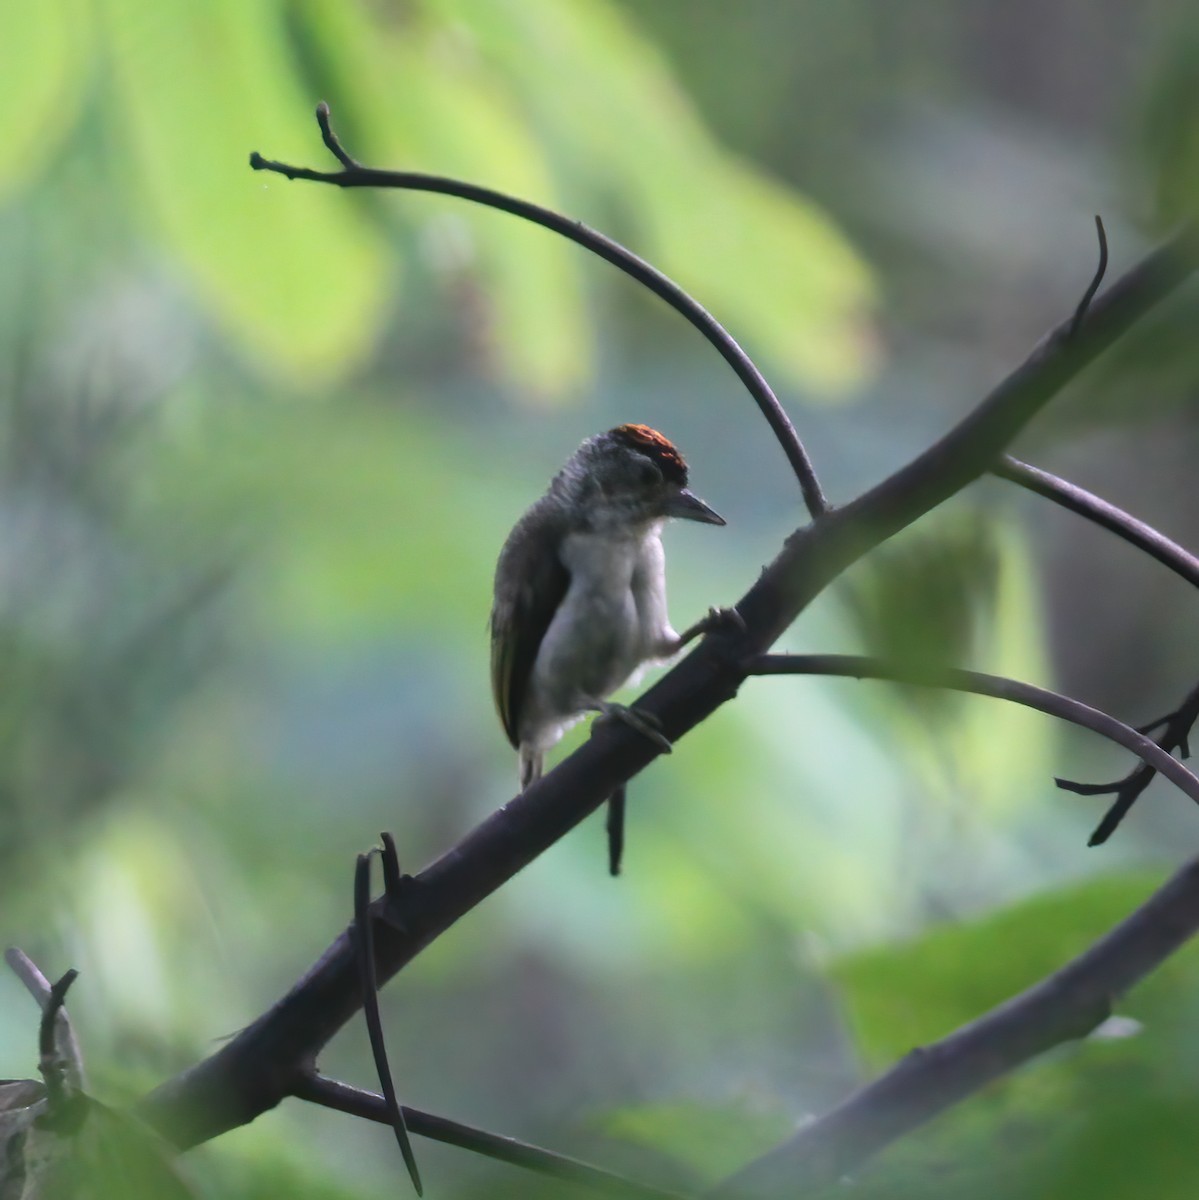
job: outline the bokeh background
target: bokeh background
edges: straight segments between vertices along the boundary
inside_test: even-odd
[[[486,626],[493,561],[510,526],[582,437],[622,421],[648,421],[677,441],[727,528],[673,527],[666,536],[675,624],[741,594],[804,515],[784,458],[726,366],[690,327],[607,266],[544,232],[443,197],[341,191],[249,171],[248,153],[329,167],[311,110],[323,97],[351,153],[373,164],[451,173],[557,207],[613,234],[683,283],[730,328],[776,384],[837,502],[848,499],[936,437],[1073,308],[1097,258],[1092,214],[1105,215],[1116,272],[1199,204],[1199,13],[1189,0],[907,0],[207,0],[4,0],[0,63],[7,109],[0,159],[0,896],[3,934],[53,974],[80,968],[72,1003],[98,1096],[120,1103],[208,1053],[285,989],[349,919],[353,856],[389,828],[415,870],[513,794],[516,766],[490,706]],[[625,877],[608,879],[600,819],[581,827],[423,954],[384,994],[393,1063],[403,1101],[682,1187],[718,1177],[917,1043],[940,1036],[1082,949],[1199,843],[1199,818],[1179,795],[1155,785],[1108,847],[1084,846],[1104,804],[1055,790],[1053,774],[1099,779],[1128,769],[1124,757],[1023,710],[866,684],[776,679],[756,682],[633,785]],[[788,650],[876,650],[977,666],[1060,688],[1139,724],[1171,709],[1195,680],[1195,597],[1166,570],[1042,501],[984,481],[849,574],[782,639]],[[890,1153],[858,1185],[877,1195],[1195,1195],[1192,1122],[1199,1107],[1199,958],[1185,953],[1124,1005],[1124,1034],[1057,1054]],[[1198,294],[1189,288],[1056,402],[1019,448],[1194,546]],[[183,1172],[203,1196],[386,1196],[407,1185],[388,1131],[293,1103],[187,1157]],[[417,1148],[433,1196],[540,1194],[533,1178],[423,1142]],[[36,1015],[14,978],[0,978],[0,1074],[34,1074]],[[322,1060],[327,1073],[372,1085],[364,1030],[355,1023]]]

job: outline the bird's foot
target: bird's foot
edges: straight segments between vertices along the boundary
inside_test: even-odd
[[[735,607],[710,607],[706,616],[689,628],[680,636],[679,643],[680,647],[699,637],[713,632],[734,633],[744,633],[746,629],[745,621]]]
[[[664,753],[670,754],[673,748],[672,744],[662,731],[661,722],[651,714],[635,708],[612,702],[600,701],[591,706],[594,710],[601,714],[598,720],[620,720],[650,740]]]

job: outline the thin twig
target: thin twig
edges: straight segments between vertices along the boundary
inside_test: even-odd
[[[892,663],[868,656],[842,655],[778,655],[761,655],[747,664],[749,675],[813,675],[879,679],[898,683],[970,693],[1012,701],[1093,731],[1137,755],[1147,766],[1162,773],[1199,805],[1199,778],[1150,738],[1108,714],[1053,691],[1011,679],[967,670]]]
[[[423,1195],[423,1188],[401,1107],[398,1101],[389,1065],[379,1005],[370,904],[370,866],[373,853],[358,855],[355,874],[354,895],[354,935],[360,971],[363,1007],[376,1070],[385,1099],[389,1120],[417,1195]]]
[[[85,1090],[86,1082],[81,1048],[65,1007],[60,1005],[55,1019],[57,1056],[66,1064],[66,1079],[71,1091]],[[51,1002],[53,988],[50,982],[31,959],[15,945],[5,950],[5,961],[33,998],[44,1015]],[[42,1038],[39,1028],[39,1043]]]
[[[426,173],[384,170],[360,166],[344,149],[331,127],[328,106],[323,102],[317,106],[317,118],[325,145],[344,167],[340,172],[324,172],[268,160],[256,152],[250,154],[250,168],[273,172],[289,178],[332,184],[343,188],[374,187],[429,192],[448,195],[503,211],[560,234],[617,267],[665,301],[696,328],[723,357],[753,397],[785,453],[799,483],[810,517],[821,517],[829,507],[811,461],[791,421],[759,369],[723,326],[679,285],[643,259],[597,230],[545,207],[482,186]]]
[[[1005,455],[992,470],[994,474],[1036,493],[1091,521],[1148,554],[1190,584],[1199,587],[1199,558],[1152,527],[1105,500],[1070,482]],[[1082,795],[1116,794],[1116,799],[1088,840],[1089,846],[1105,843],[1157,773],[1151,765],[1143,764],[1121,780],[1105,784],[1085,784],[1058,778],[1057,786]],[[1166,734],[1157,742],[1166,752],[1185,747],[1186,735],[1199,715],[1199,688],[1196,688],[1175,712],[1138,731],[1145,734],[1166,725]]]
[[[1143,763],[1120,780],[1104,784],[1088,784],[1061,778],[1056,779],[1057,786],[1080,795],[1088,796],[1114,794],[1116,798],[1088,840],[1089,847],[1105,843],[1156,775],[1156,769],[1148,763]],[[1150,729],[1165,725],[1164,732],[1155,742],[1166,754],[1178,750],[1184,758],[1189,756],[1188,736],[1199,715],[1199,686],[1195,686],[1179,708],[1161,720],[1152,724]]]
[[[708,1200],[764,1200],[768,1197],[805,1195],[834,1182],[886,1146],[1029,1059],[1061,1043],[1086,1036],[1110,1015],[1112,1003],[1188,941],[1199,927],[1199,860],[1188,864],[1132,914],[1063,968],[933,1045],[913,1051],[881,1077],[862,1088],[830,1112],[804,1126],[792,1138],[746,1166],[711,1192]]]
[[[402,1109],[408,1129],[413,1133],[549,1176],[612,1194],[645,1200],[680,1200],[682,1194],[635,1181],[577,1159],[409,1107]],[[310,1075],[301,1080],[293,1093],[297,1098],[383,1124],[391,1123],[385,1097],[318,1075]]]
[[[347,153],[333,130],[331,125],[329,105],[322,100],[316,107],[316,116],[324,144],[347,171],[353,171],[359,169],[360,164]]]
[[[1199,587],[1199,558],[1152,527],[1098,496],[1075,484],[1009,456],[1004,456],[992,469],[992,473],[1046,498],[1105,529],[1146,553],[1194,586]]]
[[[1095,272],[1074,313],[1069,336],[1076,336],[1079,329],[1106,273],[1108,262],[1108,245],[1106,233],[1101,216],[1096,214],[1094,218],[1099,246],[1099,259]]]
[[[52,1114],[72,1095],[70,1084],[71,1064],[63,1059],[57,1031],[57,1019],[63,1008],[66,994],[78,975],[78,971],[72,968],[51,986],[47,1002],[43,1010],[39,1028],[39,1051],[40,1069],[45,1083],[48,1108]]]

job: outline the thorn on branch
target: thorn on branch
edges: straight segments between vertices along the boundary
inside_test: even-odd
[[[1101,216],[1097,214],[1094,217],[1099,245],[1099,260],[1094,274],[1075,311],[1070,327],[1068,337],[1071,339],[1075,337],[1106,274],[1108,263],[1108,243],[1105,229]]]
[[[398,855],[393,836],[387,831],[383,831],[380,835],[382,846],[380,854],[384,880],[384,888],[389,899],[394,899],[403,889],[403,878],[400,867]]]
[[[379,1006],[373,935],[371,928],[370,901],[370,865],[374,852],[358,855],[354,886],[354,917],[353,933],[362,989],[363,1007],[373,1056],[383,1095],[386,1101],[389,1119],[417,1196],[423,1195],[423,1188],[402,1111],[398,1101],[388,1061]]]

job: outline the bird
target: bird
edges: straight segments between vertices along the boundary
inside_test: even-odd
[[[667,611],[662,529],[670,517],[723,526],[727,522],[688,488],[688,468],[679,450],[662,434],[645,424],[625,424],[584,440],[508,534],[497,563],[490,620],[492,688],[496,707],[509,742],[517,750],[521,791],[541,776],[545,754],[573,724],[590,711],[627,722],[668,752],[671,746],[651,716],[606,699],[646,665],[670,658],[690,641],[727,620],[738,620],[733,610],[714,609],[681,635],[672,628]],[[623,787],[610,799],[608,825],[610,873],[619,875],[623,838]]]

